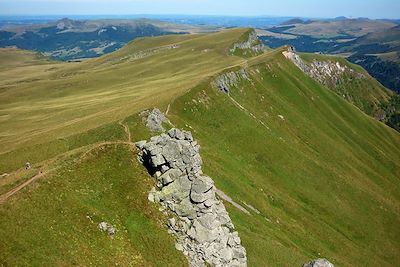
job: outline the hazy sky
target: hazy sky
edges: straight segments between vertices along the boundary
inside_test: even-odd
[[[194,0],[0,0],[0,14],[5,15],[13,15],[17,14],[30,15],[78,15],[119,14],[123,15],[136,14],[181,14],[204,15],[231,15],[254,16],[263,15],[286,16],[319,17],[334,17],[338,16],[359,17],[382,18],[400,18],[400,0],[332,0],[328,1],[320,0]]]

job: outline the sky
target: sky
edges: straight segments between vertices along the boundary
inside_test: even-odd
[[[332,0],[328,1],[320,0],[0,0],[0,15],[107,15],[161,14],[209,15],[252,16],[284,16],[313,17],[315,18],[344,16],[351,17],[386,18],[396,19],[400,19],[400,0]]]

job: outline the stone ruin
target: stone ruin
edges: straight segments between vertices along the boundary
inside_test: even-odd
[[[214,182],[210,177],[203,175],[202,168],[202,160],[199,153],[201,147],[193,138],[190,132],[180,130],[175,128],[158,136],[152,137],[149,142],[145,141],[136,142],[136,145],[140,151],[139,158],[156,180],[158,189],[152,188],[148,196],[149,200],[160,205],[160,210],[169,211],[168,214],[172,215],[168,221],[169,233],[174,235],[176,239],[176,249],[182,251],[187,258],[190,266],[198,267],[207,265],[216,266],[247,266],[246,250],[241,244],[240,238],[223,204],[216,196]]]

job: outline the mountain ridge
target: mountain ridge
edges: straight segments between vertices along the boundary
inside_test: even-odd
[[[230,50],[250,29],[231,29],[218,33],[191,35],[175,35],[140,39],[109,55],[79,63],[39,62],[22,51],[20,67],[3,72],[0,95],[3,104],[0,115],[4,126],[0,132],[3,152],[0,156],[1,173],[8,173],[0,188],[3,192],[26,180],[35,172],[45,171],[53,165],[60,167],[57,172],[46,175],[15,195],[0,207],[1,222],[0,235],[7,243],[1,245],[0,262],[17,265],[26,261],[34,263],[95,264],[117,258],[123,263],[156,265],[186,265],[182,254],[174,248],[173,241],[167,234],[166,217],[147,199],[148,193],[155,184],[145,168],[137,163],[135,150],[132,146],[111,142],[148,140],[156,134],[149,131],[138,113],[142,110],[157,107],[165,112],[170,122],[163,125],[167,129],[174,127],[190,131],[202,147],[203,170],[214,179],[215,185],[235,202],[249,208],[249,215],[228,202],[224,203],[246,249],[249,266],[297,266],[321,256],[339,266],[368,265],[390,266],[398,262],[400,194],[397,184],[400,171],[400,134],[366,114],[335,92],[308,76],[282,54],[288,47],[265,51],[258,56],[246,57],[231,55]],[[218,77],[231,72],[238,74],[225,93],[218,89]],[[113,239],[96,226],[102,222],[110,224],[117,229]],[[147,51],[144,57],[132,56],[141,51]],[[155,253],[154,244],[164,253]],[[2,58],[10,57],[10,52],[1,54]],[[25,170],[27,160],[33,168]],[[19,250],[28,252],[21,257]],[[24,76],[28,71],[32,76]]]

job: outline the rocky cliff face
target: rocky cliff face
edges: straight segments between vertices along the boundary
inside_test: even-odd
[[[310,64],[306,64],[295,52],[294,48],[290,47],[288,50],[283,52],[284,56],[289,59],[300,69],[309,76],[317,81],[322,84],[328,86],[339,86],[345,74],[351,76],[348,78],[361,79],[366,77],[361,73],[356,72],[352,69],[344,65],[340,64],[340,62],[336,61],[326,60],[328,61],[319,61],[314,59]]]
[[[215,195],[215,188],[213,180],[202,173],[202,160],[199,153],[200,147],[189,132],[171,129],[168,133],[153,137],[149,142],[143,141],[137,143],[137,147],[141,150],[140,159],[157,181],[157,189],[153,188],[149,194],[149,200],[160,204],[162,210],[168,211],[172,215],[168,222],[169,232],[176,237],[176,248],[182,251],[188,259],[190,266],[203,266],[207,264],[213,266],[247,266],[246,251],[223,204]]]

